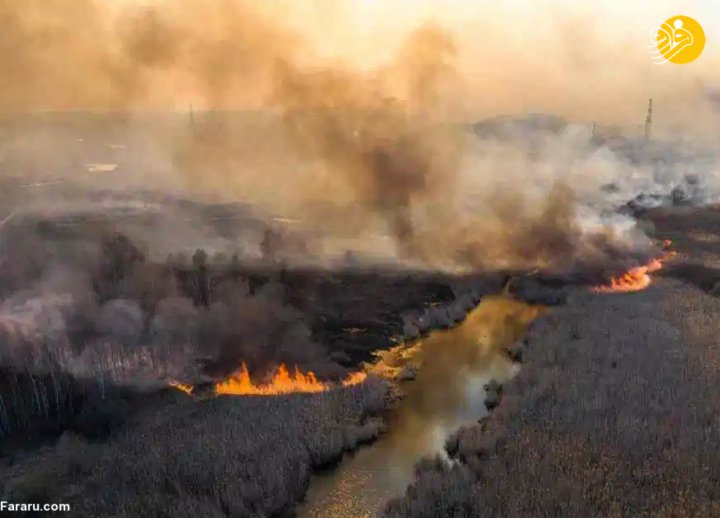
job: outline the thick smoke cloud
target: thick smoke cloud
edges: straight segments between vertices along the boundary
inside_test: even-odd
[[[206,375],[228,374],[244,361],[259,377],[280,363],[314,366],[330,364],[324,347],[313,340],[306,316],[288,305],[282,286],[271,280],[252,295],[244,282],[216,268],[211,287],[209,266],[198,258],[192,266],[149,263],[133,243],[123,236],[110,234],[96,241],[87,236],[82,240],[52,240],[42,243],[34,237],[26,239],[22,246],[12,246],[4,238],[0,243],[3,267],[0,271],[0,366],[37,373],[64,372],[83,378],[100,377],[119,384],[156,383],[160,380],[177,379],[201,380]],[[31,270],[18,269],[34,252],[32,247],[39,247],[42,260]],[[14,229],[27,234],[31,226]]]
[[[199,240],[222,243],[239,242],[258,257],[276,247],[261,229],[240,237],[196,215],[192,207],[161,198],[149,200],[145,189],[182,191],[184,196],[216,202],[247,202],[267,220],[279,215],[293,223],[312,245],[296,247],[317,261],[352,254],[446,270],[538,269],[560,274],[621,269],[653,254],[652,243],[637,226],[625,204],[660,204],[681,194],[699,204],[717,199],[716,161],[678,137],[698,133],[710,141],[717,132],[717,111],[701,110],[713,102],[718,79],[717,55],[710,49],[695,68],[652,68],[643,41],[622,37],[622,30],[567,6],[553,14],[502,4],[472,8],[466,2],[449,9],[445,2],[273,1],[209,0],[124,1],[72,0],[0,0],[0,174],[27,182],[17,196],[0,193],[2,214],[17,210],[19,220],[35,211],[61,220],[66,214],[145,214],[144,226],[121,222],[116,225],[151,248],[152,258],[201,246]],[[120,263],[137,264],[130,272],[107,262],[101,246],[50,257],[34,236],[13,236],[23,243],[23,261],[9,251],[10,238],[0,222],[0,271],[7,290],[0,306],[0,332],[12,350],[23,351],[22,343],[70,343],[81,335],[96,344],[70,355],[78,373],[99,359],[87,353],[120,344],[140,363],[145,345],[159,346],[161,359],[196,344],[211,357],[244,358],[258,366],[321,358],[324,351],[310,340],[307,328],[276,293],[236,296],[240,286],[215,287],[228,292],[219,304],[205,307],[207,294],[197,287],[197,301],[187,297],[173,276],[158,272],[147,262],[126,257]],[[676,146],[648,143],[638,138],[648,96],[656,99],[657,136],[672,135]],[[119,175],[88,176],[86,165],[109,156],[121,166]],[[538,116],[475,122],[498,113],[555,112],[566,119]],[[45,110],[84,112],[62,123],[27,113]],[[60,186],[39,191],[35,185],[50,181]]]
[[[552,0],[544,10],[524,1],[503,1],[487,5],[461,1],[405,0],[390,3],[344,0],[297,2],[270,0],[266,2],[177,0],[89,0],[0,2],[0,17],[3,21],[0,96],[3,110],[43,109],[183,109],[194,100],[201,109],[242,109],[273,106],[267,95],[273,90],[278,63],[305,70],[328,65],[365,72],[377,71],[400,57],[409,70],[395,70],[393,90],[397,96],[418,77],[421,86],[444,69],[426,69],[425,75],[416,75],[418,61],[427,61],[422,51],[402,56],[408,36],[431,19],[450,36],[457,53],[456,71],[461,76],[441,103],[455,119],[473,120],[498,113],[546,112],[606,124],[642,125],[646,98],[653,97],[658,101],[658,127],[668,131],[681,127],[702,133],[719,125],[700,108],[708,106],[703,92],[718,85],[718,51],[709,44],[700,60],[690,67],[656,67],[648,57],[646,46],[653,29],[682,6],[668,0],[647,5],[610,2],[595,6]],[[711,36],[719,27],[711,9],[687,5],[684,12],[697,18]]]

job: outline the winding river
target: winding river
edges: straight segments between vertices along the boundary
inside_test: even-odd
[[[435,332],[415,346],[383,357],[389,368],[401,368],[407,363],[418,366],[417,379],[400,384],[405,396],[387,417],[388,432],[373,444],[345,457],[336,469],[313,476],[305,503],[298,508],[298,518],[355,518],[376,516],[390,497],[401,495],[413,478],[414,466],[421,458],[438,454],[445,455],[443,447],[446,437],[464,424],[471,424],[486,415],[484,384],[493,379],[502,383],[512,377],[519,367],[510,361],[503,349],[522,337],[528,325],[542,309],[502,296],[487,297],[455,328]]]

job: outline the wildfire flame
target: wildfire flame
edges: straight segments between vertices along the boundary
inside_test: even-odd
[[[187,394],[192,395],[194,387],[191,385],[170,381],[169,385],[176,389],[186,393]]]
[[[270,382],[263,384],[253,384],[247,366],[243,363],[240,369],[228,379],[215,385],[215,394],[247,395],[275,395],[293,393],[314,393],[329,390],[331,384],[319,381],[313,372],[309,371],[304,375],[296,366],[292,374],[285,365],[280,365],[277,369]],[[342,386],[349,386],[361,383],[367,376],[364,372],[355,372],[349,376],[342,382]]]
[[[326,390],[326,385],[318,381],[314,373],[310,372],[304,374],[296,367],[292,375],[285,365],[279,365],[270,383],[259,385],[254,385],[247,367],[243,362],[241,369],[225,381],[215,384],[215,394],[254,395],[272,395],[299,392],[313,393]]]
[[[663,268],[663,262],[675,255],[675,252],[667,251],[661,256],[650,260],[647,264],[633,268],[616,277],[613,277],[608,285],[592,287],[592,290],[599,293],[622,293],[640,291],[645,289],[652,283],[651,274]],[[662,242],[663,248],[667,249],[672,243],[669,239]]]
[[[310,371],[303,373],[296,367],[292,372],[284,365],[280,365],[276,370],[272,378],[268,383],[260,384],[255,384],[252,380],[247,366],[243,363],[240,369],[226,380],[215,384],[214,389],[215,394],[234,395],[260,395],[267,396],[294,393],[313,393],[322,392],[330,389],[332,384],[319,381],[314,373]],[[342,386],[347,387],[362,383],[368,375],[364,372],[359,371],[351,374],[342,382]],[[193,386],[175,382],[170,382],[171,386],[188,394],[193,394]]]
[[[342,382],[342,386],[346,387],[351,386],[357,385],[364,382],[367,377],[366,373],[362,371],[357,371],[352,373]]]

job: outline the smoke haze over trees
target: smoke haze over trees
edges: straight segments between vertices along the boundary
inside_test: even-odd
[[[324,359],[326,352],[279,279],[250,287],[247,276],[216,273],[229,263],[272,266],[378,264],[453,272],[537,270],[554,275],[624,270],[656,253],[646,228],[637,226],[632,210],[661,203],[706,203],[717,198],[717,158],[700,141],[717,131],[714,104],[718,57],[710,48],[694,69],[657,70],[646,67],[644,41],[634,50],[635,39],[616,39],[624,27],[635,29],[635,18],[607,32],[580,8],[518,18],[512,6],[446,9],[425,0],[409,11],[405,0],[394,4],[320,0],[303,7],[278,0],[262,3],[233,0],[152,2],[77,0],[0,0],[0,182],[0,328],[6,365],[62,364],[69,372],[97,372],[98,356],[108,365],[138,362],[147,354],[172,377],[193,368],[173,356],[188,347],[234,368],[241,358],[260,371],[280,362],[311,364]],[[644,142],[632,129],[651,94],[657,100],[659,130],[676,141]],[[564,119],[537,115],[487,119],[495,114],[554,111]],[[70,245],[55,243],[55,236],[75,234]],[[125,355],[99,354],[118,345]],[[467,30],[473,20],[482,31]]]

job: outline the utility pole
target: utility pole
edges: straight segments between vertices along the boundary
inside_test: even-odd
[[[189,106],[189,119],[190,129],[192,134],[195,134],[195,119],[193,107],[192,102]]]
[[[650,139],[651,133],[652,118],[653,106],[652,97],[649,99],[647,115],[645,122],[645,139],[648,140]]]

